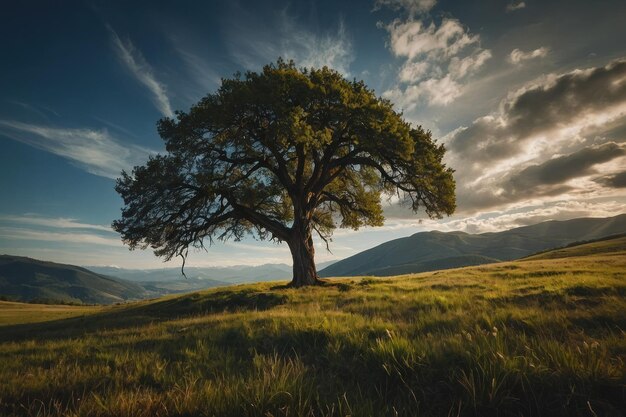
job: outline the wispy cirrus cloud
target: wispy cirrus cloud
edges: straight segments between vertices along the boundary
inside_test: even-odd
[[[97,234],[89,233],[65,232],[44,231],[38,230],[9,227],[0,227],[0,236],[8,241],[15,240],[20,240],[41,241],[59,243],[75,243],[100,245],[117,247],[122,248],[121,240],[117,237],[102,236]]]
[[[387,7],[395,10],[399,10],[403,9],[409,13],[409,15],[414,16],[423,13],[429,12],[436,4],[438,0],[376,0],[374,10],[378,10],[383,7]]]
[[[48,121],[50,120],[50,116],[60,117],[59,113],[49,107],[42,105],[36,105],[17,100],[5,100],[8,102],[16,105],[39,117],[41,119]]]
[[[319,68],[327,66],[336,70],[347,76],[350,74],[349,66],[354,59],[354,53],[352,47],[352,43],[343,21],[344,20],[340,20],[336,32],[318,36],[301,28],[294,24],[293,20],[285,14],[282,19],[283,29],[286,39],[281,46],[283,56],[288,59],[294,59],[299,65],[310,68]]]
[[[526,8],[527,5],[526,5],[525,1],[513,1],[506,6],[506,11],[508,12],[512,12]]]
[[[63,128],[32,124],[11,120],[0,120],[0,134],[12,139],[68,159],[71,163],[93,174],[113,179],[118,178],[122,170],[130,170],[133,166],[142,164],[147,160],[148,156],[157,152],[139,146],[125,143],[114,137],[106,130],[97,130],[86,128]]]
[[[108,24],[107,26],[115,52],[120,60],[139,82],[145,86],[153,94],[153,101],[157,109],[166,117],[172,117],[174,116],[166,90],[165,86],[157,80],[151,67],[145,59],[140,51],[134,46],[130,40],[122,40],[114,30]]]
[[[4,222],[12,224],[18,223],[27,225],[40,226],[52,228],[67,229],[84,229],[115,233],[110,226],[99,225],[86,223],[83,223],[76,219],[66,218],[54,218],[29,215],[18,216],[14,215],[0,215],[0,222]]]
[[[304,26],[298,23],[296,18],[288,14],[286,9],[275,15],[269,31],[267,22],[260,23],[256,17],[251,15],[241,8],[236,10],[237,19],[232,21],[228,27],[229,47],[231,54],[239,64],[248,69],[255,69],[280,57],[294,60],[299,67],[318,68],[325,66],[332,68],[347,76],[350,76],[350,66],[355,57],[351,38],[342,19],[340,19],[336,30],[321,32],[310,31]]]
[[[175,48],[177,52],[185,64],[188,70],[197,84],[203,89],[202,93],[205,93],[215,88],[221,84],[221,77],[201,56],[188,50],[181,46],[177,45]]]

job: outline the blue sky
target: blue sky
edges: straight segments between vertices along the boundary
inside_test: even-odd
[[[316,253],[319,261],[343,258],[387,240],[425,230],[495,231],[550,219],[616,215],[626,211],[626,4],[622,1],[496,1],[376,0],[368,1],[256,1],[162,2],[69,1],[61,3],[43,1],[11,2],[0,15],[0,57],[0,191],[0,252],[74,264],[153,268],[166,266],[148,251],[129,252],[109,226],[119,215],[122,202],[113,189],[118,172],[144,162],[149,155],[164,151],[156,130],[156,120],[186,109],[237,71],[256,70],[281,56],[307,67],[331,66],[350,78],[363,79],[376,93],[393,101],[409,121],[427,128],[448,147],[447,163],[456,170],[459,210],[453,217],[433,222],[388,202],[385,227],[358,231],[337,231],[329,254],[320,246]],[[252,240],[218,245],[190,256],[189,265],[222,265],[291,262],[287,247]]]

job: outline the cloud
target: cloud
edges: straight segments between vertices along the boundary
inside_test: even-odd
[[[537,187],[559,185],[571,179],[590,175],[596,171],[592,169],[595,165],[610,161],[626,154],[626,145],[620,145],[614,142],[608,142],[601,145],[586,147],[571,154],[557,157],[536,165],[532,165],[511,176],[507,182],[506,191],[512,195],[525,196]]]
[[[450,57],[459,53],[462,49],[479,41],[479,37],[468,33],[457,19],[444,18],[439,28],[433,21],[428,26],[421,20],[411,20],[405,21],[397,19],[385,27],[390,35],[390,46],[394,55],[412,60],[429,54],[433,57],[439,56]]]
[[[471,73],[481,68],[492,56],[491,51],[487,50],[481,50],[481,51],[463,58],[453,57],[450,62],[449,67],[449,71],[452,76],[457,79],[462,78]]]
[[[595,181],[607,187],[618,188],[626,188],[626,170],[618,173],[606,176],[602,176],[595,179]]]
[[[207,63],[207,62],[197,55],[181,48],[176,48],[177,51],[193,75],[196,81],[204,90],[208,91],[215,88],[221,84],[221,78]]]
[[[192,82],[188,87],[194,91],[192,100],[197,100],[199,95],[203,96],[208,92],[214,90],[221,85],[221,77],[219,73],[215,68],[216,63],[212,60],[207,59],[206,49],[206,45],[198,42],[197,38],[189,38],[180,34],[168,33],[168,39],[173,49],[183,62]],[[205,51],[205,53],[200,52]]]
[[[524,8],[527,6],[525,2],[526,1],[516,1],[518,2],[513,1],[507,5],[506,10],[507,12],[511,12],[523,9]]]
[[[444,106],[452,102],[455,98],[459,96],[461,92],[461,86],[449,75],[448,75],[440,79],[429,79],[420,83],[416,87],[416,94],[427,97],[429,102],[435,105],[440,105]]]
[[[92,174],[114,179],[118,177],[122,170],[128,170],[134,166],[145,163],[149,155],[156,152],[134,145],[124,143],[113,137],[105,130],[97,130],[82,128],[61,128],[30,124],[9,120],[0,120],[0,134],[15,140],[68,159],[74,164]]]
[[[430,67],[430,65],[426,62],[414,62],[408,61],[402,66],[398,77],[401,82],[411,83],[416,80],[423,78],[427,73]]]
[[[406,235],[423,231],[437,230],[444,232],[461,231],[469,233],[475,233],[496,232],[529,225],[551,220],[565,220],[583,217],[611,217],[626,212],[626,206],[618,201],[607,201],[598,198],[597,200],[539,201],[531,203],[524,203],[497,210],[485,211],[472,215],[457,215],[439,220],[434,220],[426,218],[417,218],[408,210],[400,210],[397,205],[390,206],[390,211],[385,210],[386,223],[381,227],[368,227],[355,231],[348,229],[338,229],[334,235],[340,240],[345,242],[344,236],[353,236],[357,237],[369,234],[376,234],[389,235],[389,239],[397,238],[399,233]],[[363,241],[362,236],[357,243]]]
[[[336,70],[346,75],[350,75],[349,67],[354,58],[351,40],[346,30],[343,20],[340,20],[336,33],[318,36],[295,25],[293,20],[285,14],[282,20],[282,31],[286,36],[281,47],[283,57],[289,59],[294,59],[299,65],[310,68],[319,68],[327,66]]]
[[[117,237],[107,237],[99,235],[86,233],[66,232],[61,232],[41,231],[8,227],[0,227],[0,235],[4,239],[11,240],[16,239],[23,240],[40,241],[60,243],[69,243],[92,244],[118,247],[122,247],[121,240]]]
[[[432,227],[442,231],[464,231],[468,233],[474,233],[497,232],[519,227],[531,225],[547,221],[556,220],[560,221],[584,217],[591,217],[602,218],[615,216],[626,212],[624,205],[617,202],[589,201],[561,201],[557,202],[544,202],[534,205],[526,206],[522,209],[514,208],[509,210],[493,211],[446,222]]]
[[[285,10],[275,16],[269,31],[267,21],[260,26],[256,16],[252,16],[242,9],[237,9],[237,16],[228,27],[229,49],[234,58],[245,68],[253,70],[281,57],[287,60],[294,60],[299,67],[318,68],[325,66],[335,69],[346,76],[350,76],[350,66],[355,57],[351,38],[342,19],[339,21],[336,31],[321,33],[309,31]]]
[[[549,49],[546,47],[540,47],[540,48],[527,52],[522,51],[519,49],[513,49],[507,59],[509,63],[515,64],[519,64],[524,61],[536,58],[542,58],[548,55]]]
[[[42,105],[36,105],[16,100],[5,100],[6,102],[17,105],[26,110],[36,115],[40,118],[49,122],[50,118],[50,114],[58,118],[60,114],[54,110],[46,106]]]
[[[141,84],[142,84],[153,94],[153,102],[158,110],[166,117],[172,117],[174,116],[166,90],[165,86],[156,79],[150,66],[141,53],[129,40],[123,41],[111,27],[107,25],[116,54],[120,60]]]
[[[626,116],[626,60],[617,60],[604,66],[542,77],[509,94],[500,104],[498,111],[475,120],[470,126],[457,129],[444,138],[448,150],[447,161],[456,171],[459,210],[475,210],[505,205],[527,198],[556,197],[567,194],[603,192],[596,186],[600,183],[587,180],[573,180],[592,174],[594,165],[610,161],[624,154],[624,145],[616,143],[614,139],[599,134],[607,129],[625,124]]]
[[[474,160],[488,159],[491,163],[496,159],[504,159],[518,152],[525,142],[539,135],[562,132],[569,134],[569,140],[577,131],[623,117],[626,111],[626,60],[611,63],[606,66],[584,70],[576,70],[565,74],[548,76],[531,83],[512,93],[502,102],[498,113],[477,119],[471,126],[457,130],[447,140],[449,148],[454,152],[466,155],[471,154]]]
[[[15,223],[21,223],[31,225],[65,229],[86,229],[95,230],[114,233],[114,231],[108,226],[89,224],[80,222],[75,219],[65,218],[51,218],[27,215],[22,216],[6,215],[0,215],[0,222]]]
[[[445,106],[451,103],[463,93],[463,85],[466,78],[480,69],[492,56],[491,51],[480,48],[480,36],[471,34],[457,19],[444,18],[438,26],[434,21],[417,20],[412,17],[406,20],[396,19],[389,24],[383,26],[389,34],[389,47],[394,56],[406,58],[399,71],[396,85],[384,92],[383,96],[391,100],[405,110],[412,110],[422,102],[436,106]]]
[[[414,16],[420,14],[428,12],[437,4],[437,0],[376,0],[374,8],[374,11],[378,10],[385,7],[389,8],[393,10],[405,10],[410,16]]]

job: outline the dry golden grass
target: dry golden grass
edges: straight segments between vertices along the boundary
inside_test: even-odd
[[[273,283],[239,286],[101,309],[94,314],[39,323],[8,325],[0,329],[0,415],[79,416],[449,416],[623,416],[626,409],[626,252],[618,247],[588,256],[520,261],[390,278],[360,278],[332,280],[322,287],[292,289]]]

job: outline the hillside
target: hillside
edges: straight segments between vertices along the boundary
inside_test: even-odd
[[[536,254],[526,258],[523,260],[543,260],[561,258],[586,256],[604,254],[617,254],[626,253],[626,235],[621,234],[619,235],[614,235],[599,239],[595,239],[589,242],[575,243],[562,248],[558,248],[548,251]]]
[[[95,416],[349,416],[623,416],[626,408],[626,338],[626,253],[620,240],[606,241],[601,253],[594,249],[598,242],[580,246],[564,258],[532,259],[382,279],[361,278],[337,279],[324,286],[296,290],[274,283],[245,285],[113,306],[75,318],[0,327],[0,415]]]
[[[590,240],[613,234],[626,232],[626,213],[612,218],[583,218],[564,221],[550,221],[496,233],[470,234],[462,232],[445,233],[436,231],[417,233],[411,236],[390,241],[342,260],[320,271],[322,277],[372,275],[385,276],[475,265],[521,258],[551,248],[560,247],[575,241]]]
[[[145,297],[145,290],[137,284],[94,273],[84,268],[75,266],[42,261],[18,256],[0,255],[0,294],[21,301],[39,300],[43,301],[54,300],[66,302],[107,304]]]

